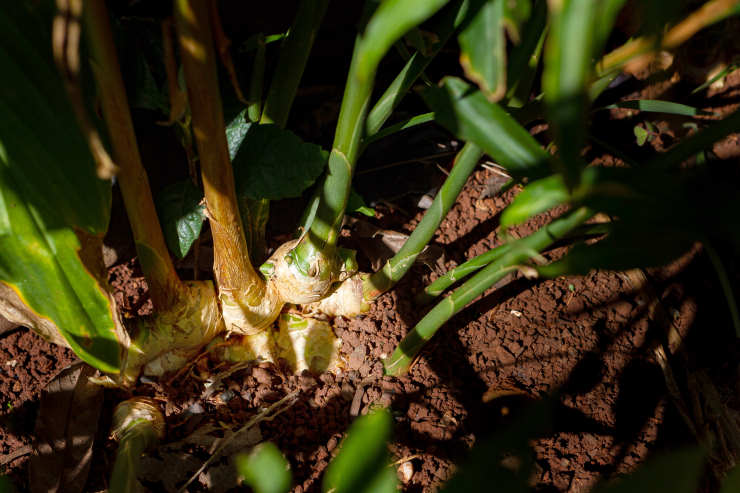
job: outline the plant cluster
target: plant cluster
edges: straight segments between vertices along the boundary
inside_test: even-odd
[[[290,31],[279,36],[257,33],[250,41],[251,67],[235,67],[214,0],[174,0],[172,17],[161,25],[160,86],[147,64],[139,89],[126,91],[117,42],[105,1],[59,0],[55,9],[45,2],[12,4],[1,15],[0,65],[4,74],[0,109],[0,315],[69,348],[102,373],[97,383],[132,388],[141,374],[157,377],[180,369],[205,350],[212,358],[230,362],[286,359],[296,370],[327,371],[338,365],[338,346],[327,318],[357,316],[398,283],[425,248],[484,154],[494,161],[521,190],[499,218],[506,243],[460,265],[425,287],[416,302],[433,305],[384,362],[388,375],[403,375],[424,345],[444,323],[512,271],[543,278],[586,273],[593,269],[625,269],[664,265],[700,242],[712,261],[740,337],[740,313],[716,243],[740,244],[738,217],[740,195],[735,184],[722,181],[710,162],[695,157],[740,127],[740,111],[716,121],[698,120],[693,134],[665,152],[641,162],[619,153],[623,166],[589,166],[583,150],[594,142],[588,126],[593,112],[612,107],[700,117],[694,108],[665,101],[605,101],[605,91],[621,73],[647,68],[659,50],[674,50],[697,32],[740,12],[738,1],[711,0],[687,13],[655,10],[644,32],[614,47],[614,26],[625,0],[517,0],[368,0],[357,34],[331,150],[304,141],[284,127],[329,0],[301,0]],[[344,214],[365,208],[351,187],[355,167],[364,150],[383,137],[434,121],[464,142],[451,171],[420,223],[397,253],[373,273],[359,272],[355,253],[339,246]],[[112,181],[120,188],[154,309],[152,316],[125,320],[117,309],[103,268],[101,245],[110,218]],[[137,103],[161,112],[186,151],[190,180],[171,184],[159,197],[152,196],[131,116],[132,93]],[[139,402],[119,408],[121,447],[110,491],[130,491],[135,482],[136,456],[157,441],[156,408]],[[431,111],[388,126],[393,113],[443,47],[457,40],[464,78],[451,75],[419,92]],[[266,230],[270,201],[300,196],[315,186],[295,236],[266,256]],[[327,473],[326,483],[337,491],[361,491],[339,471],[369,463],[356,448],[371,442],[366,429],[388,420],[382,412],[359,423]],[[172,262],[195,248],[206,220],[213,239],[213,280],[182,281]],[[287,482],[275,473],[279,486],[261,486],[259,468],[281,468],[276,451],[265,445],[239,466],[256,491],[283,491]],[[376,72],[389,51],[400,44],[408,56],[400,73],[382,92],[375,87]],[[526,238],[507,237],[507,229],[554,208],[566,211]],[[526,128],[535,121],[546,121],[553,139],[544,148]],[[548,264],[541,253],[560,240],[573,245],[565,256]],[[366,491],[394,490],[394,476],[384,473],[365,485]],[[226,117],[222,95],[226,86],[242,102],[239,111]],[[272,77],[266,73],[267,44],[281,42]],[[712,190],[708,200],[698,204],[691,200],[697,188]],[[635,133],[642,143],[650,139],[650,126]],[[381,438],[374,467],[386,460]],[[248,90],[241,91],[240,72],[249,73]],[[451,491],[471,491],[453,481]]]

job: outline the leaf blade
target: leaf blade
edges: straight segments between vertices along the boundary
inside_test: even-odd
[[[430,88],[423,92],[422,96],[435,113],[435,119],[454,134],[467,141],[471,141],[483,149],[488,155],[505,168],[516,179],[528,178],[535,179],[548,175],[548,155],[531,135],[510,115],[498,105],[487,100],[481,92],[476,90],[460,79],[447,76],[440,87]]]
[[[167,187],[157,196],[156,206],[167,245],[171,252],[181,259],[185,257],[200,234],[205,217],[205,206],[202,202],[203,194],[190,180],[183,180]]]

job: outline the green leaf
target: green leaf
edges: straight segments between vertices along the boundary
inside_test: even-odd
[[[94,236],[100,237],[107,230],[111,198],[110,183],[97,178],[94,163],[84,139],[78,127],[61,80],[54,67],[51,54],[51,18],[41,18],[32,10],[35,4],[20,2],[4,8],[0,14],[0,64],[3,68],[3,85],[0,91],[0,267],[0,288],[7,304],[13,305],[26,324],[50,338],[59,340],[61,336],[83,360],[104,371],[115,372],[119,370],[122,349],[109,295],[94,276],[102,274],[82,260],[83,255],[94,250]]]
[[[537,73],[546,35],[548,31],[547,22],[547,6],[545,0],[536,1],[529,19],[522,30],[523,34],[520,43],[513,48],[507,66],[507,82],[508,88],[506,96],[508,106],[519,108],[525,105],[529,100],[533,84]]]
[[[591,0],[564,0],[551,3],[551,29],[546,45],[542,81],[548,116],[553,128],[559,155],[555,161],[569,188],[576,186],[581,171],[586,165],[580,155],[586,140],[586,108],[588,103],[587,84],[590,80],[595,52],[594,40],[599,19],[599,3]]]
[[[636,142],[638,146],[643,146],[646,142],[650,134],[647,130],[637,124],[633,129],[634,134],[636,138]]]
[[[615,482],[598,486],[594,489],[594,493],[651,493],[659,491],[664,491],[674,493],[692,493],[697,491],[703,468],[705,456],[704,452],[696,446],[666,453],[651,460],[630,475]]]
[[[227,127],[226,132],[230,156],[233,164],[237,195],[255,199],[268,199],[273,200],[296,197],[313,184],[324,169],[329,155],[317,145],[304,142],[293,133],[272,124],[260,125],[245,121],[245,112],[241,112]]]
[[[460,56],[460,62],[468,78],[477,84],[488,100],[494,102],[500,100],[506,92],[506,42],[503,23],[507,0],[475,0],[470,8],[477,12],[459,34],[458,39],[461,51]]]
[[[6,161],[10,174],[22,191],[24,197],[43,218],[46,226],[73,225],[93,234],[103,233],[107,230],[111,200],[110,183],[97,178],[92,157],[78,127],[61,80],[51,59],[51,42],[48,35],[51,31],[51,19],[42,19],[33,13],[31,4],[20,2],[4,8],[0,16],[0,28],[4,34],[0,42],[0,65],[3,69],[3,84],[0,96],[0,157]]]
[[[417,51],[408,60],[397,76],[379,98],[367,115],[366,124],[366,146],[372,140],[380,139],[379,131],[418,78],[423,74],[425,69],[463,21],[470,3],[466,1],[457,1],[449,4],[430,20],[425,27],[435,34],[437,40],[430,45],[430,52],[425,55]],[[384,135],[389,135],[383,131]]]
[[[323,491],[337,493],[395,493],[397,481],[394,470],[388,467],[387,441],[390,437],[392,422],[390,412],[386,409],[379,409],[367,415],[359,417],[352,425],[347,433],[347,437],[342,441],[340,451],[328,467],[323,480]],[[392,478],[388,471],[393,473]]]
[[[205,217],[205,206],[202,202],[203,193],[188,179],[173,184],[167,187],[157,196],[156,208],[169,250],[179,258],[185,258],[195,240],[199,237]]]
[[[364,145],[368,145],[371,143],[388,136],[419,125],[434,121],[435,117],[433,112],[427,112],[389,126],[378,132],[373,134],[365,140]]]
[[[533,180],[548,175],[548,155],[526,129],[522,126],[498,104],[489,102],[480,91],[476,90],[460,79],[446,76],[440,87],[429,88],[422,93],[425,100],[435,113],[435,120],[463,140],[472,142],[480,147],[493,159],[502,166],[515,178],[520,180],[525,177]]]
[[[598,109],[608,109],[619,108],[634,109],[646,112],[651,112],[662,113],[686,116],[713,115],[713,113],[690,106],[673,102],[657,100],[631,100],[627,101],[623,101],[609,105]]]
[[[354,188],[350,189],[350,194],[348,200],[347,210],[351,212],[356,212],[364,215],[370,217],[375,217],[375,210],[372,208],[367,206],[363,198],[358,194]]]
[[[534,182],[525,187],[515,198],[513,201],[502,213],[500,223],[502,227],[507,228],[523,222],[537,214],[568,201],[570,196],[561,176],[559,175],[554,175]]]
[[[368,23],[359,43],[357,57],[358,62],[357,77],[360,81],[370,80],[383,56],[397,40],[411,29],[428,18],[446,4],[450,0],[386,0],[380,4]]]
[[[289,491],[292,480],[289,464],[278,448],[270,442],[258,444],[249,455],[240,455],[236,457],[237,470],[247,484],[257,493],[285,493]]]

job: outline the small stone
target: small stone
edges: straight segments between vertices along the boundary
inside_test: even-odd
[[[219,394],[219,398],[222,402],[226,403],[228,402],[236,396],[235,392],[231,390],[225,390]]]
[[[338,443],[338,441],[336,437],[331,437],[328,441],[326,445],[326,447],[329,452],[333,451],[336,447]]]
[[[411,461],[406,461],[399,465],[397,473],[400,481],[405,484],[411,481],[414,471],[413,465]]]
[[[349,368],[354,369],[360,369],[364,362],[366,354],[366,349],[364,345],[358,345],[349,356]]]

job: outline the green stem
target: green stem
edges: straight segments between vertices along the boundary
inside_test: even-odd
[[[266,100],[260,123],[275,123],[284,129],[301,78],[303,74],[312,45],[328,5],[328,0],[301,0],[297,14],[287,37],[283,42],[278,62]]]
[[[375,140],[375,136],[380,130],[405,95],[445,44],[462,21],[464,16],[460,14],[467,11],[467,2],[460,1],[446,8],[444,13],[440,13],[438,25],[429,27],[438,37],[438,41],[432,45],[430,53],[426,57],[417,51],[413,54],[396,77],[380,97],[368,114],[365,130],[368,140]]]
[[[372,301],[391,288],[403,277],[413,264],[418,256],[432,238],[439,225],[457,199],[459,194],[483,153],[479,147],[468,141],[457,155],[452,170],[437,194],[431,206],[397,254],[386,262],[383,268],[368,278],[364,285],[364,296],[366,301]]]
[[[249,99],[250,103],[247,110],[247,115],[250,122],[259,122],[262,112],[262,98],[265,68],[266,45],[264,36],[261,33],[256,36],[256,50],[250,82],[249,93]]]
[[[580,208],[563,218],[558,219],[529,236],[511,243],[509,251],[491,263],[434,307],[406,336],[392,354],[384,363],[387,374],[398,375],[405,373],[413,360],[423,346],[445,322],[511,271],[513,267],[522,264],[530,259],[534,251],[539,252],[574,229],[592,216],[593,212],[586,208]]]
[[[469,260],[449,271],[426,287],[425,290],[417,295],[416,302],[422,305],[427,304],[445,291],[448,287],[505,255],[511,248],[511,244],[507,243],[494,248]]]
[[[320,199],[316,214],[307,233],[290,254],[303,274],[312,277],[326,277],[327,273],[309,273],[311,260],[319,256],[335,256],[337,241],[347,203],[354,169],[360,150],[360,144],[365,131],[365,122],[377,68],[381,60],[390,48],[401,36],[437,11],[445,4],[447,0],[387,0],[380,5],[369,21],[364,33],[357,38],[355,45],[328,165],[328,171],[319,189]]]
[[[416,303],[422,305],[428,304],[435,298],[440,295],[450,286],[498,259],[511,250],[511,244],[507,243],[494,248],[469,260],[449,271],[426,287],[424,291],[418,294],[416,298]],[[603,224],[598,223],[580,226],[572,230],[561,239],[574,239],[605,234],[608,231]]]
[[[740,338],[740,315],[731,282],[724,267],[722,260],[716,251],[706,239],[703,243],[708,256],[717,274],[722,289],[728,304],[734,328],[736,333],[736,337]]]

